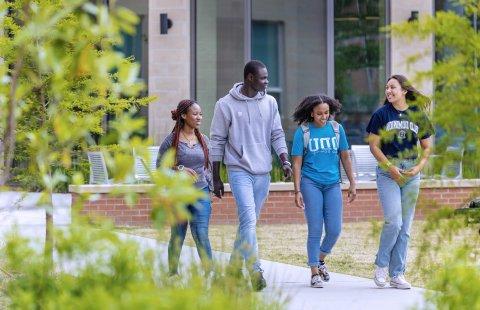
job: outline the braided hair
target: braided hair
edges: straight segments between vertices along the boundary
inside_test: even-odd
[[[293,115],[293,120],[300,125],[306,122],[312,122],[313,120],[311,114],[314,108],[319,104],[324,103],[328,104],[329,108],[329,114],[339,113],[342,107],[341,103],[337,100],[330,97],[324,94],[318,94],[316,95],[312,95],[305,97],[302,101],[297,107]]]
[[[174,127],[172,131],[173,135],[172,147],[174,148],[175,152],[175,166],[178,162],[178,147],[180,139],[180,132],[185,124],[185,120],[181,117],[183,114],[187,114],[190,107],[195,104],[199,104],[196,101],[188,99],[184,99],[179,102],[176,109],[171,111],[171,115],[172,119],[176,122]],[[204,164],[205,169],[208,169],[209,165],[209,153],[207,145],[204,138],[199,129],[195,128],[194,132],[203,150],[204,155],[205,159]]]

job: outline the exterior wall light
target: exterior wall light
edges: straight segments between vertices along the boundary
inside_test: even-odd
[[[409,18],[408,17],[408,22],[410,22],[417,21],[419,16],[419,11],[411,11],[411,14]]]
[[[173,23],[171,19],[169,19],[167,13],[161,13],[160,16],[160,34],[167,34],[169,29],[173,26]]]

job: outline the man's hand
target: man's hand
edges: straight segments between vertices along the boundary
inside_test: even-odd
[[[284,177],[287,179],[289,179],[292,177],[293,173],[292,168],[292,164],[288,161],[288,157],[287,153],[283,153],[279,155],[280,160],[282,163],[282,169],[284,173]]]
[[[213,192],[215,196],[221,199],[224,194],[224,185],[220,178],[218,180],[214,179],[213,181],[213,185],[214,189]]]
[[[213,192],[215,196],[221,199],[224,194],[224,185],[220,177],[220,162],[213,162],[212,166],[213,188],[214,186]]]
[[[284,173],[284,177],[287,179],[290,179],[292,176],[293,172],[291,167],[291,163],[287,161],[282,164],[282,168]]]

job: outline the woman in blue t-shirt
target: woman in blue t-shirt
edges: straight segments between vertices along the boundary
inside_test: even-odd
[[[377,286],[384,287],[387,282],[387,275],[390,275],[390,287],[402,289],[408,289],[412,286],[405,280],[406,257],[410,230],[419,193],[420,179],[419,173],[427,162],[431,148],[431,137],[434,133],[433,127],[424,111],[431,101],[415,89],[403,75],[394,75],[387,80],[385,92],[386,96],[385,104],[373,114],[367,128],[369,135],[370,150],[379,163],[377,169],[377,189],[385,220],[381,234],[379,248],[376,258],[374,280]],[[417,144],[419,140],[422,151],[419,160]]]
[[[308,257],[308,264],[311,269],[311,286],[316,288],[324,286],[322,281],[328,282],[330,277],[325,264],[325,257],[330,253],[340,234],[342,222],[342,195],[340,185],[340,171],[339,160],[341,160],[351,185],[348,194],[350,203],[355,199],[356,191],[351,162],[348,152],[348,145],[343,127],[334,121],[330,121],[330,114],[338,112],[341,107],[339,102],[325,95],[313,95],[305,98],[298,106],[293,116],[294,120],[299,126],[294,135],[292,151],[295,197],[295,203],[298,208],[304,209],[308,227],[307,249]],[[323,227],[325,225],[325,236],[320,246]]]

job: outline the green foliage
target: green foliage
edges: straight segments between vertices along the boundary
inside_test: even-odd
[[[6,266],[15,275],[8,281],[6,292],[10,298],[12,309],[271,309],[278,308],[279,304],[269,304],[263,301],[260,296],[248,289],[246,281],[231,278],[218,266],[213,276],[209,278],[203,277],[200,267],[194,264],[183,278],[167,276],[166,271],[160,268],[156,259],[162,252],[149,249],[141,249],[136,242],[122,239],[106,225],[99,228],[93,228],[78,221],[66,231],[56,231],[56,247],[57,259],[54,265],[50,264],[38,249],[30,247],[27,240],[17,237],[9,238],[3,252],[6,258]]]
[[[281,163],[277,156],[274,156],[272,163],[272,169],[270,173],[271,178],[271,182],[283,182],[286,180],[285,179]]]
[[[420,249],[416,258],[415,267],[418,271],[418,275],[426,280],[428,285],[427,300],[433,304],[436,309],[477,309],[480,305],[480,224],[479,217],[480,213],[477,209],[470,212],[459,213],[449,208],[444,208],[428,217],[423,229]]]
[[[3,2],[0,10],[9,12],[3,19],[4,30],[10,35],[0,37],[1,56],[4,61],[1,71],[4,81],[8,81],[7,73],[18,74],[18,80],[15,86],[19,104],[14,112],[18,121],[15,158],[16,164],[19,168],[15,170],[13,182],[31,189],[38,189],[42,187],[41,182],[34,181],[40,179],[41,173],[37,168],[31,147],[31,135],[43,131],[56,135],[56,138],[48,142],[51,149],[58,150],[62,148],[61,142],[67,139],[72,131],[68,124],[55,118],[56,110],[69,113],[84,124],[90,133],[103,134],[102,119],[108,114],[117,114],[129,109],[148,104],[149,98],[135,98],[144,87],[138,79],[139,65],[113,49],[116,44],[122,44],[120,32],[132,33],[139,17],[124,8],[114,8],[109,11],[104,5],[97,7],[85,0],[67,1],[54,0],[46,1],[19,1]],[[66,169],[68,181],[74,170],[59,159],[52,159],[51,164],[58,169]],[[86,144],[85,135],[80,135],[72,146],[83,149]],[[63,182],[54,190],[65,189],[67,183]],[[5,82],[3,94],[9,91]]]

